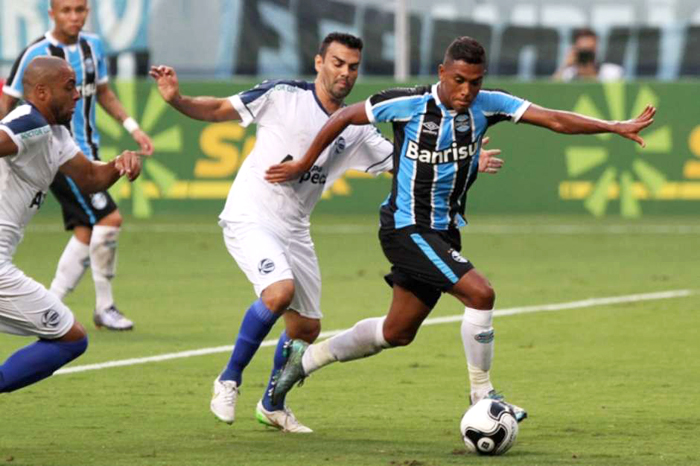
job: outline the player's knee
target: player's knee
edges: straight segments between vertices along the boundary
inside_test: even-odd
[[[290,280],[276,283],[264,290],[261,297],[264,305],[272,312],[276,314],[279,314],[289,309],[294,296],[294,290],[295,292],[293,281]]]
[[[76,320],[70,330],[58,340],[65,342],[74,342],[86,339],[86,349],[87,347],[87,339],[88,335],[84,327]]]
[[[114,210],[113,212],[108,215],[98,222],[98,225],[104,226],[108,226],[120,228],[123,222],[123,218],[118,210]]]
[[[470,296],[472,303],[470,307],[475,308],[473,309],[488,310],[493,309],[495,302],[495,291],[489,283],[485,283],[476,289]]]
[[[316,340],[320,334],[321,328],[320,320],[313,320],[307,319],[303,325],[295,325],[294,328],[288,328],[287,331],[289,338],[294,339],[302,340],[310,344]]]
[[[393,329],[385,327],[383,333],[384,338],[387,343],[392,347],[396,347],[405,346],[409,345],[416,337],[416,331],[411,330],[399,329]]]

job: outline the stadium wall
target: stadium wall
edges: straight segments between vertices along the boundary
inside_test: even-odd
[[[642,82],[631,84],[566,84],[546,83],[528,84],[487,80],[487,87],[503,89],[544,106],[576,111],[595,117],[623,120],[637,114],[648,102],[659,107],[655,123],[643,133],[647,146],[643,151],[631,141],[609,135],[591,136],[572,136],[560,135],[535,127],[504,122],[492,128],[490,147],[502,149],[506,165],[499,175],[482,175],[470,192],[467,212],[584,214],[595,216],[619,216],[635,218],[650,214],[659,215],[678,214],[697,215],[700,210],[700,117],[695,106],[689,105],[688,96],[697,95],[697,84]],[[133,184],[122,181],[111,190],[119,200],[120,208],[139,217],[148,217],[162,213],[219,213],[235,174],[255,142],[255,127],[244,128],[234,122],[211,124],[188,119],[166,105],[150,82],[115,82],[115,88],[130,114],[137,116],[142,126],[154,139],[156,155],[145,161],[143,176]],[[328,189],[317,211],[344,213],[375,213],[389,190],[391,177],[368,178],[362,173],[350,173]],[[103,159],[109,159],[122,150],[136,146],[122,127],[104,114],[98,114]],[[252,87],[255,83],[182,83],[184,94],[225,96]],[[357,85],[349,101],[358,101],[379,90],[393,86],[392,82],[365,82]],[[380,129],[392,137],[387,124]]]
[[[176,67],[183,77],[224,78],[233,75],[286,76],[313,75],[313,55],[322,37],[336,29],[362,36],[367,43],[361,71],[363,75],[393,76],[396,47],[394,24],[395,2],[376,0],[92,0],[88,29],[102,36],[110,62],[110,72],[121,77],[146,76],[149,64],[166,63]],[[695,0],[589,0],[582,2],[555,0],[430,0],[407,1],[411,75],[430,75],[441,60],[445,48],[456,35],[471,35],[480,40],[488,50],[490,75],[524,78],[548,78],[564,62],[575,27],[591,26],[600,35],[599,59],[625,67],[627,78],[639,77],[664,80],[700,76],[700,4]],[[0,0],[0,75],[6,74],[21,50],[51,27],[48,12],[49,0]]]

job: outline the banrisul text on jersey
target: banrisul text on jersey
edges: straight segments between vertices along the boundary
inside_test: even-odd
[[[463,217],[467,191],[476,179],[478,172],[478,161],[481,141],[488,127],[505,120],[517,122],[530,103],[501,91],[482,90],[471,106],[463,114],[447,108],[438,98],[437,85],[387,90],[371,96],[366,102],[366,112],[371,123],[392,122],[394,132],[394,178],[391,193],[381,207],[381,222],[383,228],[401,228],[413,225],[429,229],[442,230],[465,225]]]

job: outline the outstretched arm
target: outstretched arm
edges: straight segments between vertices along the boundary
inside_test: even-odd
[[[348,125],[364,125],[370,123],[365,110],[365,102],[363,101],[344,108],[334,113],[321,129],[314,139],[311,145],[302,158],[296,161],[287,162],[271,166],[266,173],[265,178],[268,182],[277,183],[288,181],[297,178],[310,169],[323,151]]]
[[[152,66],[149,74],[156,82],[159,91],[164,100],[174,108],[185,115],[191,118],[204,121],[216,122],[232,120],[241,120],[240,116],[231,103],[228,98],[204,97],[196,97],[182,96],[180,93],[178,79],[174,69],[169,66]]]
[[[639,132],[650,125],[657,110],[649,104],[639,116],[633,119],[624,121],[614,121],[602,120],[584,116],[576,113],[549,109],[532,104],[523,114],[520,121],[547,128],[558,133],[571,134],[583,134],[614,133],[638,143],[643,147],[645,146],[643,139],[639,136]]]
[[[141,158],[136,152],[130,151],[125,151],[113,160],[106,163],[88,160],[82,152],[60,166],[60,171],[74,180],[82,192],[89,193],[99,192],[105,190],[114,184],[121,176],[126,175],[129,181],[133,181],[139,176],[142,164]]]
[[[153,154],[153,145],[151,140],[147,134],[139,128],[137,122],[129,117],[122,104],[117,97],[108,84],[104,83],[97,86],[97,99],[99,103],[106,112],[125,127],[139,146],[141,151],[144,155],[149,156]]]

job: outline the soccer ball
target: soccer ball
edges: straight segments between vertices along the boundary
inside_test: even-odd
[[[519,430],[513,409],[507,404],[498,400],[488,399],[482,399],[468,409],[461,420],[460,427],[462,437],[466,446],[469,451],[484,455],[501,455],[510,449],[515,442]]]

